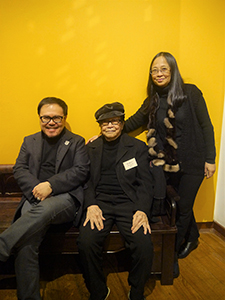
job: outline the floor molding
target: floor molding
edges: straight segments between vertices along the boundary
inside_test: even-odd
[[[198,222],[197,224],[199,229],[214,229],[218,232],[225,237],[225,228],[221,225],[218,223],[214,221],[212,222]]]
[[[213,221],[214,225],[213,228],[217,231],[222,235],[225,237],[225,228],[218,223],[214,221],[214,223]]]

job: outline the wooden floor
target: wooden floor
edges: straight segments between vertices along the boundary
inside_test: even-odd
[[[198,248],[191,253],[186,259],[179,260],[180,270],[180,276],[174,280],[173,286],[162,286],[157,277],[152,277],[146,285],[145,292],[145,296],[147,300],[191,300],[195,299],[210,300],[221,300],[225,299],[225,238],[217,233],[214,229],[201,229],[200,243]],[[53,281],[42,277],[41,282],[43,300],[86,300],[90,297],[87,291],[81,274],[66,274],[56,277]],[[107,279],[107,283],[111,290],[108,300],[126,300],[129,289],[127,282],[128,272],[121,272],[115,269],[115,265],[113,259],[105,261],[105,266],[108,274]],[[15,279],[14,275],[8,278],[0,280],[0,300],[16,300]]]

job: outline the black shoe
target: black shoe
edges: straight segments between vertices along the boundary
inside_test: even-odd
[[[105,299],[105,300],[109,297],[110,291],[109,287],[107,287],[108,291],[106,296]]]
[[[130,292],[129,290],[128,296],[128,300],[131,300],[130,296]],[[143,295],[143,300],[147,300],[146,299]]]
[[[107,293],[105,298],[103,299],[105,300],[109,297],[110,291],[109,287],[107,287]],[[88,299],[91,300],[91,297]]]
[[[180,273],[179,268],[178,260],[176,257],[174,261],[173,277],[174,278],[175,278],[179,277]]]
[[[198,247],[198,240],[196,240],[192,242],[187,242],[184,247],[183,246],[180,252],[179,250],[178,257],[180,259],[182,259],[188,256],[191,252],[192,251]]]

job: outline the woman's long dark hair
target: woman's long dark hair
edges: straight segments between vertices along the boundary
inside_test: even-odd
[[[184,92],[184,83],[180,73],[178,67],[177,63],[175,59],[170,53],[166,52],[159,52],[153,59],[150,65],[150,71],[151,71],[153,63],[155,59],[161,56],[165,57],[166,60],[170,67],[171,76],[171,80],[169,84],[168,97],[168,103],[173,107],[175,112],[176,112],[178,108],[183,102],[187,97],[186,96]],[[147,89],[148,99],[149,99],[148,104],[148,108],[146,106],[146,109],[148,109],[150,115],[150,122],[154,124],[155,114],[159,104],[158,101],[159,97],[156,88],[155,83],[154,85],[152,78],[152,76],[149,72],[149,77]]]

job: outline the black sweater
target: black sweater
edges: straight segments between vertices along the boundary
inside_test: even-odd
[[[116,170],[116,160],[120,139],[120,137],[116,139],[116,140],[108,142],[104,139],[103,140],[103,149],[101,165],[101,175],[100,180],[96,188],[96,192],[100,192],[102,193],[115,195],[122,194],[124,193],[122,188],[121,187],[117,177]]]
[[[186,173],[193,174],[204,174],[204,166],[205,162],[213,164],[215,163],[215,159],[216,153],[215,149],[214,132],[213,127],[208,112],[205,101],[200,90],[195,85],[189,84],[185,84],[184,89],[187,96],[187,101],[184,102],[176,114],[176,125],[179,133],[178,144],[178,151],[177,149],[178,156],[181,166],[181,170]],[[127,120],[126,119],[124,130],[126,132],[130,132],[135,130],[142,126],[148,127],[147,126],[149,120],[148,116],[149,114],[146,105],[149,99],[147,98],[137,112]]]

